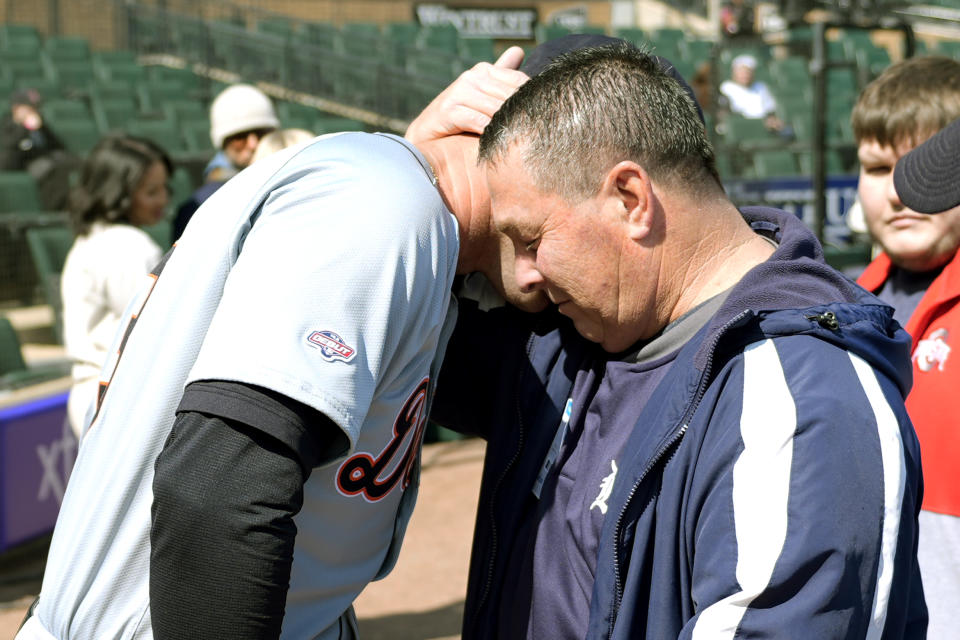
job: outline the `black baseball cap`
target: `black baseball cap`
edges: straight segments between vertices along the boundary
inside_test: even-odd
[[[897,163],[894,170],[894,183],[896,191],[902,203],[914,211],[930,214],[943,212],[960,205],[960,118],[906,154]]]
[[[616,44],[632,44],[622,39],[599,34],[569,34],[546,42],[533,49],[525,58],[520,70],[532,77],[540,73],[556,58],[568,52],[590,47],[601,47]],[[663,70],[676,80],[690,97],[697,110],[700,120],[704,121],[703,111],[692,89],[670,61],[660,56],[653,56]]]

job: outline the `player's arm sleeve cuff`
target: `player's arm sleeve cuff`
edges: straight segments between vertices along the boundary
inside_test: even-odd
[[[349,440],[342,430],[328,417],[315,409],[270,389],[236,382],[210,380],[190,383],[186,388],[177,412],[195,412],[241,423],[258,430],[276,439],[293,451],[306,471],[342,456],[349,448]]]

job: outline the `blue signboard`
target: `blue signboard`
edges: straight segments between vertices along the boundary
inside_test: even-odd
[[[66,412],[67,392],[0,409],[0,552],[27,540],[49,532],[53,529],[71,470],[76,458],[78,443],[67,421]]]

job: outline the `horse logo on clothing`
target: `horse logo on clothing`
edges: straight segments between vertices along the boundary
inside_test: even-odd
[[[912,358],[916,363],[919,369],[924,372],[929,372],[935,365],[938,371],[943,371],[946,362],[950,354],[951,348],[947,342],[950,333],[945,329],[941,328],[931,333],[927,338],[920,340]]]
[[[605,515],[608,509],[607,502],[612,492],[617,472],[617,466],[614,459],[610,461],[612,470],[610,474],[605,477],[601,482],[600,491],[598,495],[590,506],[590,510],[596,507]]]

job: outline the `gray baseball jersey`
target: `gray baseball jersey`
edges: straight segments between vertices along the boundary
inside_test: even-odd
[[[336,623],[367,583],[391,570],[414,502],[419,473],[419,449],[442,353],[455,315],[450,292],[459,250],[458,225],[434,186],[429,166],[414,148],[397,136],[351,133],[323,137],[262,160],[228,182],[205,203],[161,268],[130,306],[133,329],[119,337],[103,373],[103,400],[82,442],[55,529],[36,615],[19,637],[94,638],[151,638],[149,599],[150,525],[154,461],[164,444],[185,385],[198,380],[234,381],[272,389],[324,413],[341,428],[352,446],[345,456],[314,470],[304,488],[304,507],[294,520],[298,529],[282,636],[288,638],[334,637]]]

